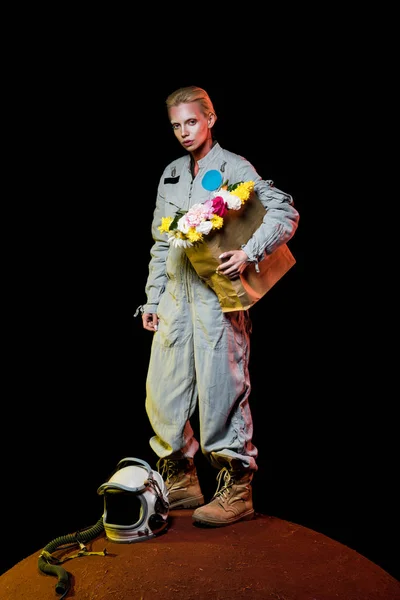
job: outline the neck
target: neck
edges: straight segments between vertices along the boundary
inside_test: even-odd
[[[208,154],[211,149],[213,145],[213,141],[211,137],[210,135],[201,146],[192,152],[191,153],[193,160],[197,162],[199,160],[203,158]]]

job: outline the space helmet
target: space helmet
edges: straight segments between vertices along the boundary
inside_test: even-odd
[[[115,471],[109,480],[98,488],[97,493],[104,496],[104,504],[103,521],[105,533],[108,540],[119,543],[129,543],[151,539],[167,529],[169,509],[168,494],[165,483],[158,471],[153,471],[147,462],[138,458],[126,457],[119,461]]]

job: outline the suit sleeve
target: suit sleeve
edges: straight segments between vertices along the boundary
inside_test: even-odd
[[[257,262],[262,259],[264,254],[270,254],[275,251],[278,247],[288,242],[294,235],[298,226],[299,218],[299,214],[297,210],[294,206],[294,202],[292,196],[274,187],[273,182],[269,180],[263,180],[258,174],[252,165],[243,158],[239,168],[240,174],[239,173],[240,180],[247,181],[252,180],[255,184],[254,190],[266,210],[266,213],[262,223],[249,240],[242,248],[248,256],[250,261]]]
[[[156,313],[159,301],[161,296],[164,292],[167,278],[166,271],[166,261],[169,249],[169,244],[166,235],[161,233],[158,228],[161,224],[162,217],[165,217],[165,195],[163,181],[164,177],[162,177],[158,186],[156,203],[151,228],[152,237],[154,242],[150,251],[151,258],[149,264],[148,276],[145,288],[147,298],[147,302],[143,307],[143,312],[150,313]]]

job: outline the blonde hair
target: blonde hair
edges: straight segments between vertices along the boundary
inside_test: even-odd
[[[188,86],[177,89],[167,97],[166,102],[168,113],[171,107],[176,107],[183,103],[199,102],[203,113],[207,118],[211,112],[215,117],[215,121],[217,118],[213,104],[207,92],[202,88],[194,86]]]

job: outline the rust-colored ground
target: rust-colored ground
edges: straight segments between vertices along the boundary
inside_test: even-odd
[[[159,537],[131,544],[118,544],[109,542],[103,533],[86,545],[89,551],[107,550],[107,556],[95,555],[79,557],[62,563],[69,575],[70,587],[65,597],[78,600],[233,600],[238,599],[261,600],[400,600],[400,583],[381,568],[351,549],[319,533],[290,522],[258,514],[254,520],[222,528],[208,529],[193,526],[190,510],[170,511],[168,529]],[[0,600],[52,600],[62,597],[56,590],[57,578],[38,570],[38,557],[42,548],[38,552],[24,559],[0,577]],[[77,547],[55,552],[59,557],[77,554]]]

